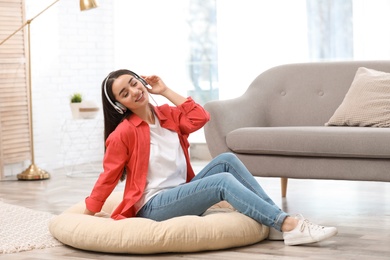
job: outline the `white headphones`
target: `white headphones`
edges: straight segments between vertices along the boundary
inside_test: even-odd
[[[127,108],[125,106],[118,102],[112,102],[107,92],[107,82],[112,73],[112,72],[105,78],[104,85],[104,92],[106,97],[109,102],[118,113],[123,114],[127,111]],[[138,80],[146,87],[148,86],[148,83],[142,78],[137,74],[131,71],[127,70],[129,73],[130,74],[132,75]]]

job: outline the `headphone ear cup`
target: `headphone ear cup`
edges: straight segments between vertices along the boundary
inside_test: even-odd
[[[127,108],[125,106],[118,102],[115,102],[115,105],[119,108],[124,112],[128,111],[127,110]]]

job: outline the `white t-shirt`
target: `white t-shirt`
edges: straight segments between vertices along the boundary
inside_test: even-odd
[[[187,170],[187,166],[185,156],[178,137],[177,133],[161,127],[158,119],[155,115],[155,125],[149,125],[150,129],[150,155],[148,168],[147,183],[142,198],[135,205],[137,212],[144,205],[154,196],[163,190],[175,187],[186,182]]]

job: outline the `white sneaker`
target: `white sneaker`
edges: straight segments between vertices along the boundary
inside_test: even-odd
[[[292,230],[288,232],[283,232],[284,243],[287,245],[295,245],[313,243],[321,241],[331,237],[337,234],[337,229],[334,227],[325,227],[311,223],[301,215],[298,215],[294,218],[299,219],[298,225]]]
[[[268,240],[275,241],[281,241],[285,240],[283,238],[283,234],[282,232],[275,229],[271,227],[269,227],[269,231]]]

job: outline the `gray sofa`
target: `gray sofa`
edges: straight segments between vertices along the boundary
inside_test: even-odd
[[[211,120],[205,127],[205,138],[212,157],[224,152],[232,152],[240,158],[254,176],[269,177],[281,177],[282,197],[286,196],[288,178],[375,181],[390,182],[390,128],[372,127],[326,126],[324,125],[332,116],[343,100],[350,87],[358,67],[364,67],[390,73],[390,61],[340,61],[338,62],[325,62],[289,64],[272,68],[260,74],[251,84],[243,95],[234,99],[208,102],[204,107],[211,113]]]

